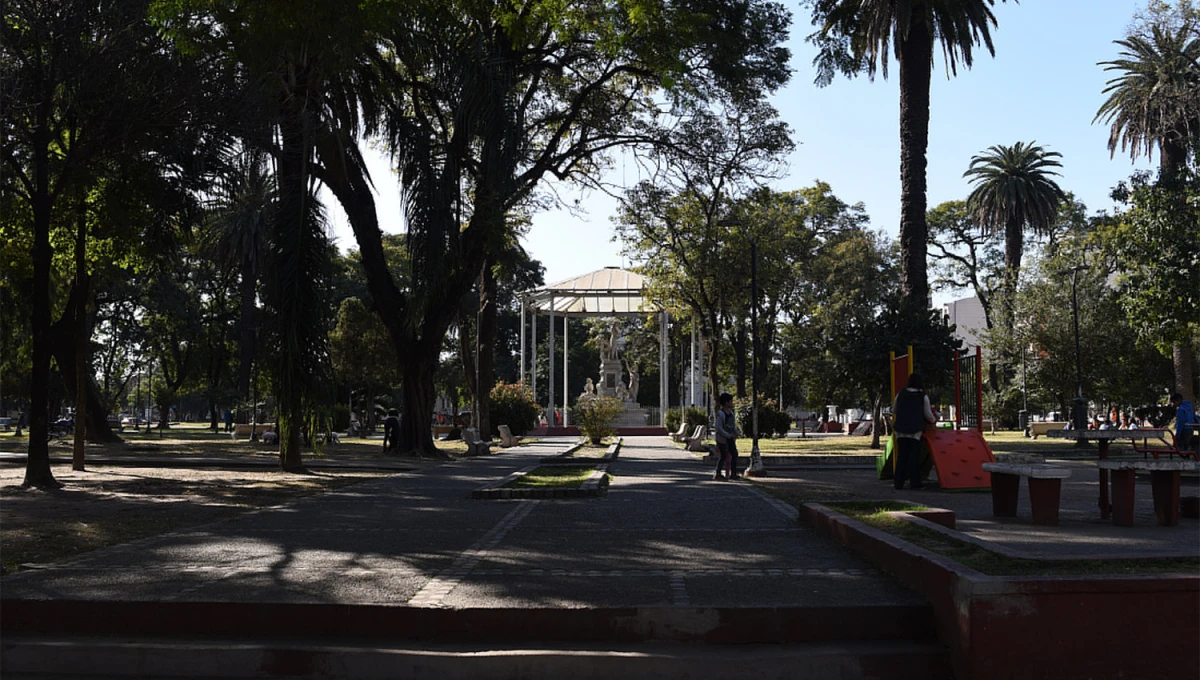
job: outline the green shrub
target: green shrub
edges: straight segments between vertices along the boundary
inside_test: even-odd
[[[579,427],[583,434],[593,440],[601,439],[616,433],[613,424],[624,409],[623,401],[614,397],[598,396],[584,396],[580,397],[571,414],[572,421]]]
[[[667,414],[666,421],[666,425],[669,431],[674,432],[678,431],[681,421],[681,413],[685,414],[687,423],[687,429],[689,433],[697,427],[703,425],[708,427],[709,421],[708,416],[705,410],[701,408],[693,406],[689,406],[681,412],[681,409],[677,408],[670,409]]]
[[[522,383],[513,384],[498,382],[490,392],[490,422],[493,436],[499,436],[499,424],[508,425],[513,435],[520,436],[524,435],[536,426],[540,408],[534,398],[532,391]]]
[[[775,400],[767,399],[760,395],[759,400],[759,438],[768,438],[774,435],[785,437],[790,428],[791,420],[787,413],[778,411]],[[749,438],[753,436],[752,415],[752,400],[747,399],[736,399],[734,404],[737,423],[742,437]]]

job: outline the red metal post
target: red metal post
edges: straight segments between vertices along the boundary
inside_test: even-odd
[[[978,410],[977,417],[977,422],[978,430],[982,433],[984,429],[983,424],[982,393],[982,371],[981,348],[976,345],[976,365],[975,369],[976,381],[976,406]]]
[[[962,429],[961,392],[960,382],[961,362],[961,357],[958,349],[954,349],[954,383],[955,415],[954,422],[956,430]]]

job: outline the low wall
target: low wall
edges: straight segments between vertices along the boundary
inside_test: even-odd
[[[1126,678],[1200,678],[1200,575],[1168,574],[1137,576],[1026,577],[992,577],[865,525],[818,504],[806,504],[799,517],[856,551],[928,598],[934,608],[939,637],[950,649],[956,677],[962,680],[1039,679],[1052,680],[1096,680]]]

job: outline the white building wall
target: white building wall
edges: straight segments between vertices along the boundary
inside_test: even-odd
[[[968,350],[972,350],[980,344],[980,336],[986,328],[986,320],[982,304],[976,296],[967,297],[942,305],[949,323],[956,326],[955,336],[961,340]]]

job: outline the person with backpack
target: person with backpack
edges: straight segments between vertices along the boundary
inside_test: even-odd
[[[923,382],[920,374],[914,372],[909,375],[906,388],[899,391],[896,396],[892,407],[896,443],[894,485],[896,490],[902,489],[906,478],[910,480],[910,489],[923,489],[920,470],[920,457],[923,432],[928,425],[936,424],[937,420],[932,411],[929,399],[923,389]]]
[[[715,437],[719,453],[717,466],[713,476],[714,480],[722,479],[722,470],[725,469],[729,479],[733,480],[739,478],[737,463],[738,454],[736,444],[738,433],[733,405],[733,397],[728,393],[721,393],[718,397],[718,409],[715,421]]]
[[[1191,401],[1184,399],[1182,393],[1176,392],[1171,395],[1170,403],[1176,409],[1175,420],[1175,434],[1176,448],[1180,451],[1187,451],[1192,448],[1192,440],[1195,433],[1196,424],[1198,421],[1197,414]]]

